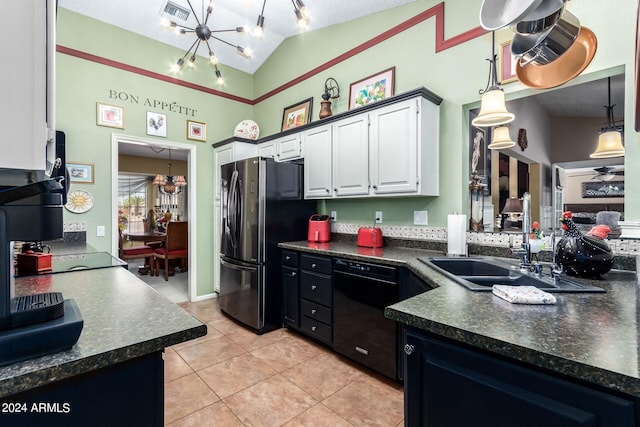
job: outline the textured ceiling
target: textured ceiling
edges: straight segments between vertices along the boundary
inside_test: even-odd
[[[196,38],[193,33],[180,36],[160,26],[162,11],[167,0],[110,0],[106,2],[94,0],[58,0],[59,6],[110,24],[185,50],[189,48]],[[210,41],[213,50],[221,63],[251,74],[255,72],[284,39],[299,33],[291,0],[266,0],[264,13],[265,21],[264,26],[265,30],[262,39],[257,39],[252,35],[240,35],[233,33],[223,33],[219,35],[224,41],[251,49],[253,53],[252,59],[247,59],[237,54],[234,48],[217,41]],[[310,14],[310,20],[306,32],[351,20],[381,11],[414,2],[416,0],[303,0]],[[244,26],[254,28],[264,0],[213,0],[214,10],[207,24],[212,31]],[[206,10],[207,0],[190,0],[198,18],[202,16],[203,3]],[[191,14],[185,25],[192,28],[196,26],[196,18]],[[171,0],[171,1],[188,9],[187,0]],[[199,47],[199,54],[207,57],[208,53],[205,47]]]

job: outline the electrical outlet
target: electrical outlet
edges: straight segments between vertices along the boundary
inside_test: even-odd
[[[375,214],[375,223],[382,223],[382,211],[376,211]]]
[[[105,237],[105,231],[106,233],[105,226],[101,225],[100,225],[96,227],[96,236],[99,237]]]
[[[332,222],[336,222],[337,220],[337,211],[331,211],[330,216],[331,219],[329,220]]]
[[[414,211],[414,225],[428,225],[428,211]]]

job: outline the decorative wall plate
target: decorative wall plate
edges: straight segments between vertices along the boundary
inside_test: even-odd
[[[259,135],[259,127],[257,123],[252,120],[247,119],[242,121],[235,127],[234,134],[235,137],[240,137],[254,140],[258,139]]]
[[[92,208],[94,201],[92,195],[88,192],[84,190],[73,190],[68,193],[67,198],[67,203],[64,207],[71,212],[76,213],[82,213],[86,212]]]

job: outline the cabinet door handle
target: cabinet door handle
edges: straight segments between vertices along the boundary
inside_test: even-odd
[[[404,351],[407,355],[411,355],[412,354],[414,350],[414,346],[409,344],[405,344],[404,349]]]
[[[291,272],[291,276],[294,277],[295,277],[297,273],[295,272]]]
[[[315,332],[317,328],[316,326],[312,326],[311,329],[314,333]]]
[[[337,193],[338,191],[338,189],[336,188],[334,188],[334,192]]]
[[[285,258],[287,261],[291,259],[291,257],[289,256],[285,256]]]
[[[375,185],[374,185],[371,187],[375,190],[377,190],[378,187]]]
[[[312,309],[311,312],[312,315],[315,315],[317,311],[316,309]]]
[[[316,290],[317,288],[317,286],[316,285],[312,285],[311,288],[311,290]]]
[[[325,189],[326,193],[330,193],[330,189],[327,188]]]
[[[317,267],[317,264],[314,263],[310,266],[314,269]]]

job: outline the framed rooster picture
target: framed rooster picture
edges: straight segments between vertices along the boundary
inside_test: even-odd
[[[167,137],[167,121],[166,116],[167,115],[153,112],[147,112],[146,126],[147,130],[147,135],[163,137]]]

